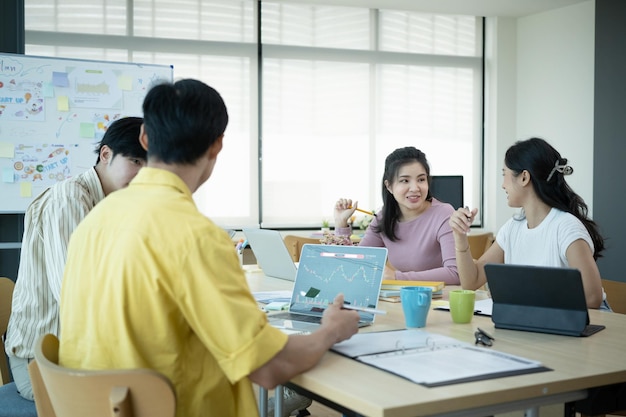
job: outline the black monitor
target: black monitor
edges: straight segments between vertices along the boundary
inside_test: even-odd
[[[432,176],[432,181],[430,187],[431,195],[438,200],[444,202],[451,204],[455,210],[460,207],[464,207],[464,199],[463,176],[459,175],[451,175],[447,176]]]

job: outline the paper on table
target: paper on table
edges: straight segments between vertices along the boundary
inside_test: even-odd
[[[493,300],[490,298],[475,301],[474,314],[478,315],[491,316],[493,307]],[[444,310],[449,311],[449,303],[445,301],[445,304],[439,305],[433,309],[437,310]]]
[[[334,345],[332,350],[352,358],[364,355],[396,351],[406,349],[421,347],[434,343],[441,344],[449,343],[458,344],[458,340],[443,336],[429,333],[425,331],[417,329],[407,329],[409,330],[378,332],[373,332],[356,335],[349,339]]]
[[[433,334],[419,330],[410,329],[408,330],[357,334],[347,341],[335,345],[331,350],[341,353],[359,361],[395,374],[420,384],[430,387],[506,376],[546,371],[550,370],[538,362],[486,348],[478,347],[444,336]]]
[[[526,373],[543,371],[548,370],[541,363],[489,349],[463,344],[464,345],[423,348],[405,351],[399,354],[395,352],[361,357],[358,360],[406,378],[414,382],[428,386],[436,386]]]

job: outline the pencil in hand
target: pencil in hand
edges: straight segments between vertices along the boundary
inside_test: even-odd
[[[361,209],[357,207],[355,210],[369,215],[375,216],[375,212],[373,211],[369,211]],[[353,208],[354,207],[349,207],[349,209]]]

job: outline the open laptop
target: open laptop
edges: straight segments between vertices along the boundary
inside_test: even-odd
[[[255,256],[257,263],[265,275],[272,277],[293,281],[295,280],[297,268],[287,248],[284,243],[282,235],[278,231],[274,230],[254,228],[244,228],[243,232]]]
[[[307,332],[312,331],[320,324],[323,313],[338,293],[343,293],[345,302],[360,307],[376,308],[378,301],[387,255],[387,248],[353,246],[305,244],[302,248],[301,256],[288,311],[269,315],[268,319],[272,325],[280,328]],[[361,327],[373,324],[376,314],[359,311]]]
[[[509,329],[574,336],[589,336],[605,328],[601,325],[590,325],[581,275],[578,269],[504,264],[486,264],[485,269],[488,285],[493,301],[492,320],[497,328]]]

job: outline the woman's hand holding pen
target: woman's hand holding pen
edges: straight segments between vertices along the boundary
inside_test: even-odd
[[[355,211],[357,208],[358,202],[355,200],[354,205],[351,199],[340,198],[336,203],[334,209],[335,227],[348,227],[348,220],[353,216]]]
[[[479,209],[475,208],[470,211],[468,207],[461,207],[452,214],[449,220],[449,224],[452,229],[456,234],[463,235],[467,235],[477,213]]]

